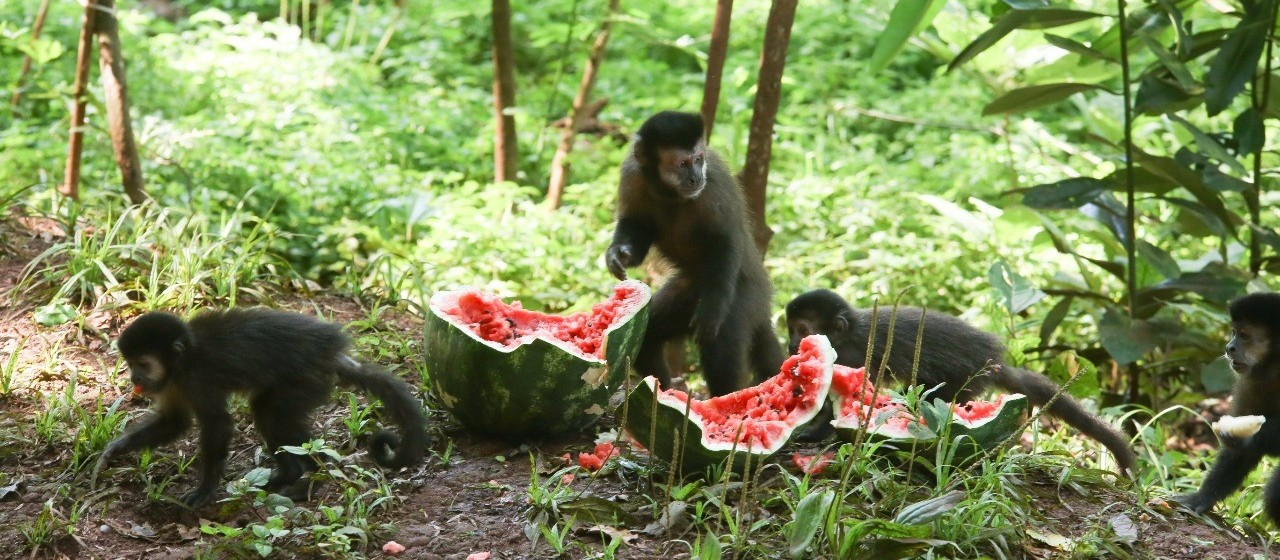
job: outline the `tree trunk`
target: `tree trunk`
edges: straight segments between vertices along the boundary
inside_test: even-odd
[[[514,115],[508,114],[508,109],[515,106],[515,92],[514,63],[510,32],[511,10],[509,0],[492,0],[492,24],[493,46],[492,55],[494,66],[495,156],[495,167],[494,178],[495,182],[514,181],[517,173],[517,139]]]
[[[753,222],[755,240],[763,255],[774,233],[765,221],[766,192],[771,153],[772,138],[781,89],[781,83],[791,30],[797,4],[796,0],[773,0],[768,18],[759,67],[757,89],[754,105],[746,158],[740,177]]]
[[[594,85],[610,36],[612,21],[619,8],[620,0],[610,0],[607,12],[601,23],[584,68],[582,79],[572,104],[569,124],[562,133],[560,141],[552,161],[547,197],[548,204],[552,210],[559,209],[569,168],[567,158],[571,148],[575,132],[586,113],[584,109]]]
[[[18,108],[26,77],[30,72],[33,62],[31,55],[26,55],[11,98],[11,109],[14,117],[18,117]],[[31,41],[34,42],[38,39],[40,35],[47,16],[50,0],[42,0],[32,27],[31,36]]]
[[[89,68],[89,59],[92,53],[92,44],[95,17],[98,10],[95,0],[86,0],[82,23],[82,28],[77,49],[77,60],[74,87],[67,162],[63,183],[58,189],[61,194],[74,200],[78,200],[78,187],[83,141],[83,130],[86,100],[85,99]]]
[[[733,0],[718,0],[709,49],[703,98],[701,108],[701,113],[704,124],[704,137],[710,138],[716,115],[725,59],[730,32],[730,24]]]
[[[133,204],[141,204],[147,200],[140,161],[131,124],[125,67],[118,30],[117,12],[114,7],[114,0],[97,0],[103,11],[97,19],[94,26],[98,41],[100,76],[104,92],[104,101],[115,158],[120,169],[124,191]]]

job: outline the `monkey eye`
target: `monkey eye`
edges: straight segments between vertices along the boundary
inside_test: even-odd
[[[701,155],[697,155],[699,156],[695,157],[694,162],[696,164],[701,164],[703,161],[703,156]]]

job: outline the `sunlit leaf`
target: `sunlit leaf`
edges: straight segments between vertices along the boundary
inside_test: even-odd
[[[1080,83],[1053,83],[1029,86],[1012,90],[1002,95],[985,106],[982,111],[983,115],[1018,113],[1060,101],[1076,93],[1093,90],[1106,90],[1099,85]]]
[[[992,46],[1009,33],[1016,29],[1046,29],[1083,21],[1101,16],[1101,14],[1085,11],[1054,8],[1031,10],[1012,10],[1003,15],[991,27],[963,49],[948,65],[947,71],[953,70]]]
[[[1078,41],[1062,36],[1048,33],[1044,33],[1044,37],[1047,42],[1054,46],[1086,58],[1115,62],[1113,59],[1098,51]]]
[[[901,0],[896,3],[891,11],[888,23],[878,38],[868,65],[871,72],[878,72],[886,68],[891,60],[900,52],[912,35],[927,27],[945,4],[945,0]]]
[[[1045,297],[1045,293],[1037,288],[1028,280],[1011,269],[1003,260],[998,260],[990,268],[988,274],[989,282],[999,295],[1006,310],[1011,316],[1019,314]]]
[[[1185,65],[1157,39],[1147,32],[1140,32],[1139,37],[1147,47],[1178,82],[1183,89],[1190,89],[1196,86],[1197,82]]]

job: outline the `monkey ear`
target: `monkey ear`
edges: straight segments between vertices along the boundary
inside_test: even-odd
[[[834,322],[837,331],[843,332],[849,330],[849,322],[847,317],[843,313],[835,315]]]
[[[647,149],[646,149],[644,140],[641,136],[637,134],[633,142],[632,153],[634,158],[642,167],[648,165]]]

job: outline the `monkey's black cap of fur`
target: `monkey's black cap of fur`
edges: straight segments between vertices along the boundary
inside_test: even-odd
[[[1264,327],[1273,334],[1280,330],[1280,293],[1270,292],[1266,293],[1255,293],[1244,296],[1232,302],[1229,309],[1232,322],[1245,323]]]
[[[672,147],[684,149],[691,149],[703,138],[704,125],[700,114],[671,111],[662,111],[652,116],[644,122],[637,133],[643,143],[651,149],[666,147]]]
[[[120,335],[117,342],[118,349],[124,356],[133,356],[168,349],[178,340],[185,338],[188,329],[184,321],[176,315],[165,312],[149,312],[134,320]]]

